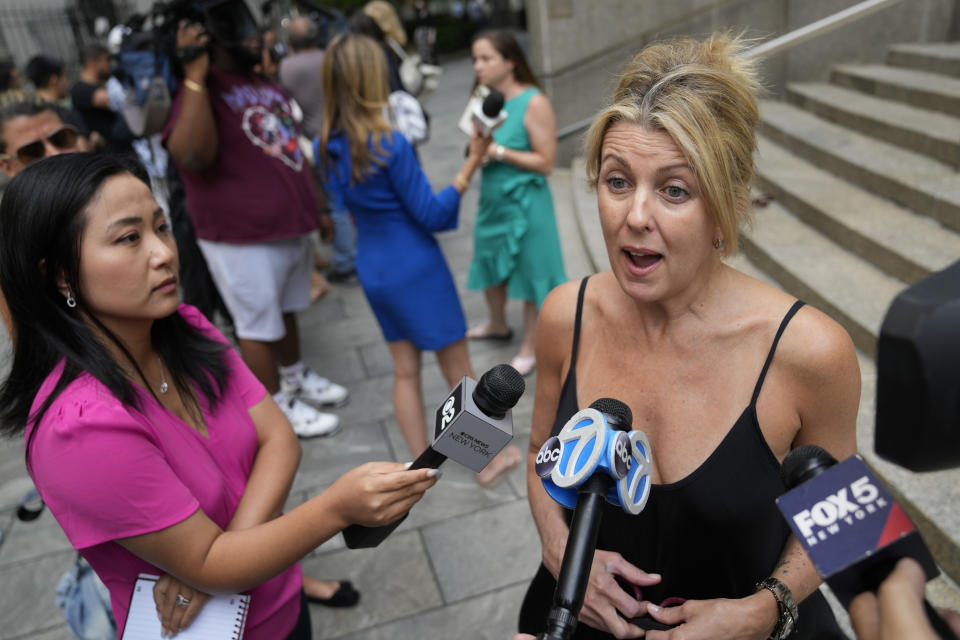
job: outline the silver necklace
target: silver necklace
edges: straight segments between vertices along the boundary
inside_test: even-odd
[[[160,394],[165,394],[168,392],[169,386],[165,377],[163,366],[159,354],[157,357],[160,370],[161,382],[159,388]]]

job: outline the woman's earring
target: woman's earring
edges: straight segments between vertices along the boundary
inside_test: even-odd
[[[71,309],[77,307],[77,300],[73,297],[72,292],[68,290],[68,294],[66,300],[66,305]]]
[[[722,238],[715,238],[712,244],[715,249],[719,251],[723,248],[724,244]]]

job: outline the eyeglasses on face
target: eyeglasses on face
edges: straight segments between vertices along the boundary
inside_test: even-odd
[[[59,129],[46,136],[46,140],[55,148],[59,150],[71,150],[76,147],[78,136],[77,131],[72,125],[64,125]],[[43,139],[37,139],[20,146],[13,155],[25,165],[46,157],[47,149]],[[8,159],[12,157],[8,155],[4,156]]]

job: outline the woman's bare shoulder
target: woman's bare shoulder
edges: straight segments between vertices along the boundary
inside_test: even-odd
[[[541,307],[538,319],[538,332],[543,329],[552,330],[572,330],[575,322],[577,300],[582,279],[574,279],[566,282],[554,288],[546,297]]]

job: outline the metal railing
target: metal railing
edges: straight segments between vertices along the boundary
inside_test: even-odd
[[[902,0],[866,0],[844,10],[756,46],[746,52],[747,57],[765,58],[817,37],[845,25],[859,20]]]
[[[901,1],[902,0],[866,0],[848,8],[783,35],[760,44],[747,51],[745,55],[749,57],[766,58],[781,52],[850,23],[860,20],[876,12]],[[572,123],[558,130],[557,136],[558,140],[563,140],[589,127],[593,120],[592,117]]]

